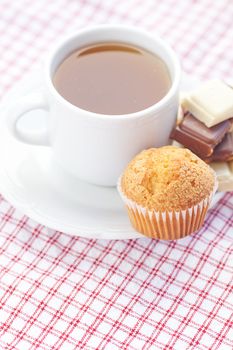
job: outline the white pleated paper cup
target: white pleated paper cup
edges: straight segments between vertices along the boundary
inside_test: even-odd
[[[127,197],[123,191],[121,185],[122,175],[118,181],[117,189],[126,207],[130,221],[135,230],[151,238],[165,240],[177,240],[189,235],[198,230],[202,227],[204,220],[212,199],[217,189],[218,185],[216,178],[215,179],[214,189],[209,196],[195,205],[184,210],[174,211],[162,211],[150,210],[136,203]]]

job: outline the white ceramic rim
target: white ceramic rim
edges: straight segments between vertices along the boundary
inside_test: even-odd
[[[132,119],[140,119],[149,115],[155,114],[165,106],[176,94],[179,88],[181,77],[181,69],[179,61],[173,49],[161,38],[154,34],[153,35],[146,31],[132,26],[124,25],[99,25],[97,26],[92,26],[81,30],[65,38],[53,49],[48,57],[45,67],[45,80],[49,90],[58,102],[67,105],[65,106],[73,111],[80,112],[88,117],[104,120],[109,120],[109,115],[91,112],[78,107],[69,102],[58,93],[53,84],[51,74],[51,68],[56,56],[68,42],[72,42],[76,38],[80,37],[88,33],[95,32],[103,33],[111,31],[116,31],[127,32],[135,35],[139,34],[144,36],[147,39],[153,40],[154,42],[159,44],[170,58],[173,63],[174,76],[171,87],[166,95],[161,100],[149,107],[140,111],[132,113],[117,115],[111,115],[111,122],[114,121],[118,122],[123,120]],[[143,45],[138,45],[139,47],[143,47]],[[123,42],[121,39],[119,42]],[[98,43],[97,39],[96,43]]]

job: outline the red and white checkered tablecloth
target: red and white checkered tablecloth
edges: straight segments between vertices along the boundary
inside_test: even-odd
[[[44,227],[25,216],[0,196],[0,350],[71,350],[75,349],[122,350],[160,349],[169,350],[233,350],[233,194],[228,192],[209,213],[203,228],[196,234],[176,242],[157,241],[144,238],[136,240],[120,241],[91,240],[73,237]],[[1,98],[35,64],[39,62],[55,40],[78,28],[97,23],[129,23],[159,34],[171,44],[181,59],[184,71],[201,78],[218,77],[233,82],[233,0],[192,0],[101,0],[0,0],[0,92]]]

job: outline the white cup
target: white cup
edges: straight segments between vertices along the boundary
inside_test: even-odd
[[[101,25],[103,26],[92,27],[78,32],[62,41],[51,54],[45,66],[45,84],[44,89],[20,98],[8,110],[8,125],[13,135],[18,139],[26,143],[51,147],[53,152],[53,156],[57,163],[65,170],[81,179],[94,184],[108,186],[115,186],[118,178],[127,164],[137,153],[146,148],[166,145],[169,141],[169,135],[175,122],[178,105],[178,97],[180,78],[180,67],[177,57],[171,48],[161,39],[144,31],[132,27],[117,25]],[[141,111],[129,114],[110,116],[87,111],[73,105],[63,98],[56,90],[52,81],[53,76],[57,68],[64,58],[76,49],[101,42],[119,42],[141,47],[159,56],[166,64],[170,74],[172,83],[168,93],[158,102],[152,106]],[[23,130],[16,123],[25,113],[36,109],[45,109],[48,113],[48,129],[43,132]]]

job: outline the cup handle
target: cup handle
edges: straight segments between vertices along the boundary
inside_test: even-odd
[[[25,143],[36,145],[40,145],[49,146],[49,136],[48,129],[40,131],[30,130],[25,130],[21,128],[17,124],[20,118],[26,113],[36,109],[41,109],[49,111],[49,106],[47,101],[43,92],[32,93],[26,96],[22,97],[15,102],[14,102],[12,106],[8,108],[6,118],[7,116],[7,124],[10,131],[15,138]]]

